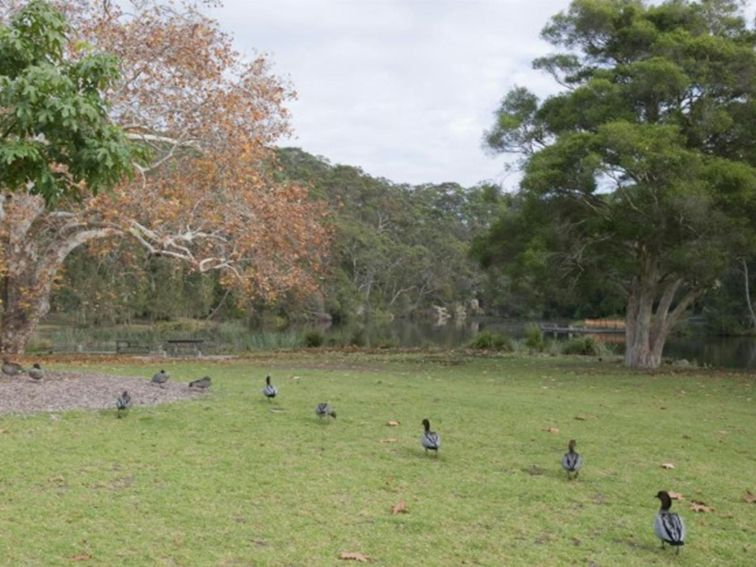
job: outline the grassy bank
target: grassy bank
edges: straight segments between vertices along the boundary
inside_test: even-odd
[[[175,380],[189,381],[206,373],[214,378],[213,390],[200,400],[152,408],[135,408],[126,419],[116,419],[111,411],[0,417],[0,443],[4,463],[0,470],[0,555],[8,565],[65,565],[78,558],[99,565],[336,565],[341,552],[363,552],[375,565],[749,565],[756,550],[756,506],[741,499],[746,490],[756,491],[754,375],[708,371],[666,372],[652,375],[629,372],[611,363],[571,358],[470,357],[444,354],[281,354],[224,362],[164,362]],[[659,489],[675,490],[686,498],[672,506],[686,519],[690,538],[679,556],[659,549],[651,528]],[[50,365],[148,377],[161,365],[124,361],[50,363]],[[576,438],[586,463],[578,481],[567,482],[558,464],[570,438]],[[427,416],[444,441],[438,458],[425,455],[419,445],[420,421]],[[319,401],[331,401],[339,415],[333,422],[318,422],[313,409]],[[282,394],[271,404],[259,394],[268,371]],[[691,499],[704,502],[715,511],[696,514],[690,510]],[[403,501],[408,513],[392,514],[392,507]]]

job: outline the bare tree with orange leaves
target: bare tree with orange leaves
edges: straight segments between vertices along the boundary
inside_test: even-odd
[[[55,3],[71,25],[66,40],[67,57],[74,61],[96,51],[117,56],[121,76],[102,93],[109,106],[108,117],[148,157],[132,164],[136,174],[117,183],[112,190],[98,192],[85,179],[70,184],[71,190],[46,200],[31,180],[20,187],[1,187],[3,200],[0,206],[0,268],[5,279],[0,337],[0,352],[22,353],[39,320],[48,312],[51,287],[68,254],[80,246],[104,244],[120,238],[133,238],[152,254],[174,258],[201,272],[221,269],[223,284],[241,289],[248,298],[272,299],[284,292],[310,293],[315,290],[330,236],[324,226],[325,206],[309,200],[305,188],[277,181],[271,145],[289,130],[285,103],[294,93],[272,74],[264,57],[248,60],[232,49],[231,40],[193,4],[137,0],[124,9],[107,1],[72,0]],[[0,0],[0,18],[7,18],[19,9],[21,2]],[[65,166],[54,162],[49,169],[71,176]]]

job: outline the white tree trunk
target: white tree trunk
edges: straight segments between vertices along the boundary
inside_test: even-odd
[[[654,266],[647,264],[632,284],[626,312],[625,331],[626,345],[624,361],[626,366],[633,368],[650,369],[657,368],[661,363],[664,346],[671,330],[682,317],[693,302],[700,294],[700,290],[694,289],[690,290],[672,307],[678,292],[684,283],[681,278],[664,282],[658,280],[657,271]],[[661,297],[657,294],[661,288]]]
[[[49,300],[54,278],[61,269],[65,260],[73,250],[93,240],[109,237],[121,233],[115,228],[95,228],[76,232],[61,240],[55,239],[41,251],[30,230],[33,221],[17,224],[11,227],[11,233],[14,237],[10,238],[5,255],[6,273],[3,283],[3,312],[0,321],[0,352],[7,354],[22,354],[39,322],[48,312],[50,307]],[[22,240],[17,238],[22,231]]]
[[[756,313],[753,306],[750,295],[749,275],[749,271],[747,262],[745,258],[741,258],[743,268],[744,278],[744,284],[745,290],[744,290],[746,302],[749,312],[751,324],[752,328],[756,329]]]

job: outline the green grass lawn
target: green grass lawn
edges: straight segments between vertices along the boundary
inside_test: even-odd
[[[148,377],[163,365],[177,381],[188,381],[207,373],[213,377],[212,391],[198,400],[152,408],[134,408],[124,420],[109,411],[0,417],[0,562],[4,565],[125,565],[350,565],[338,559],[340,552],[362,552],[376,565],[597,565],[752,565],[756,554],[756,505],[743,501],[745,490],[756,491],[756,418],[753,375],[707,371],[633,373],[611,363],[575,358],[473,357],[451,354],[392,354],[284,353],[228,362],[158,362],[154,364],[91,362],[48,365]],[[684,494],[673,506],[686,520],[689,540],[679,556],[660,547],[651,530],[660,488]],[[570,438],[576,438],[585,463],[578,481],[567,481],[559,464]],[[424,416],[443,437],[439,457],[424,454],[419,441]],[[313,411],[319,401],[331,401],[338,419],[320,422]],[[260,393],[269,371],[281,395],[271,404]],[[693,499],[714,507],[714,512],[696,514],[689,509]],[[392,506],[404,500],[408,513],[392,515]],[[663,470],[661,463],[674,463],[674,470]]]

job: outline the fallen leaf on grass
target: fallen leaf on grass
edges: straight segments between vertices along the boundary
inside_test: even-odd
[[[397,420],[388,420],[386,423],[387,426],[399,426],[400,424],[401,423]]]
[[[345,560],[352,560],[360,562],[369,562],[369,556],[359,552],[341,552],[338,559]]]
[[[574,417],[575,420],[584,421],[588,418],[579,415]]]
[[[675,465],[671,463],[662,463],[661,466],[662,468],[667,469],[675,469]]]
[[[684,500],[684,496],[680,493],[678,493],[673,491],[669,491],[668,493],[671,499],[674,500]]]
[[[393,443],[398,442],[398,439],[396,438],[386,438],[380,440],[380,443]]]
[[[750,490],[746,490],[746,491],[743,496],[743,500],[748,503],[756,503],[756,495],[752,493],[751,492]]]
[[[550,427],[544,430],[544,431],[555,434],[557,434],[559,433],[559,429],[555,427]]]
[[[93,557],[92,556],[87,554],[80,554],[70,557],[70,560],[75,561],[85,561],[89,560]]]
[[[699,501],[691,501],[691,510],[695,512],[702,512],[704,513],[709,512],[713,512],[714,508],[708,506],[704,503]]]
[[[402,500],[395,505],[393,506],[391,510],[393,515],[404,513],[408,513],[408,509],[407,509],[405,501]]]
[[[538,476],[544,474],[545,471],[546,470],[536,465],[533,465],[528,468],[525,468],[521,470],[532,476]]]

